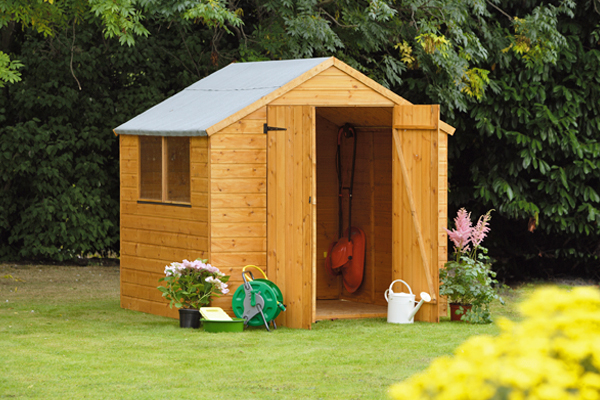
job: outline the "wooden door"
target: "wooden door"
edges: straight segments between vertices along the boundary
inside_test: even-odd
[[[432,322],[439,322],[438,302],[439,298],[438,269],[439,257],[446,257],[446,254],[438,254],[440,223],[439,204],[440,200],[439,193],[439,105],[404,105],[394,107],[393,122],[393,145],[392,156],[393,206],[392,235],[393,245],[392,249],[393,279],[402,279],[410,285],[418,300],[422,291],[429,293],[433,300],[429,304],[425,303],[414,319]]]
[[[280,314],[277,320],[278,324],[293,328],[310,329],[315,313],[316,283],[314,278],[316,261],[315,247],[316,233],[316,189],[315,108],[308,106],[268,106],[267,111],[268,132],[267,145],[267,271],[269,279],[276,283],[282,292],[287,311]]]

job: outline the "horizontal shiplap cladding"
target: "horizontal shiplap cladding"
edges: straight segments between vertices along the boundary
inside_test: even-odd
[[[244,266],[249,264],[262,266],[266,270],[266,178],[267,136],[263,132],[263,126],[266,121],[266,108],[264,107],[240,121],[234,123],[211,136],[210,152],[211,178],[210,185],[211,205],[210,216],[211,236],[210,243],[212,264],[222,269],[231,270],[231,290],[235,290],[241,282],[241,273]]]
[[[175,310],[170,310],[157,287],[159,278],[164,276],[164,267],[173,262],[188,259],[207,258],[209,246],[208,231],[208,138],[192,138],[190,144],[193,157],[190,162],[191,178],[191,194],[190,207],[181,207],[165,204],[139,203],[139,181],[138,140],[136,136],[121,136],[123,142],[129,145],[121,147],[121,267],[121,299],[123,307],[173,317],[177,315]]]
[[[164,276],[164,267],[170,264],[160,260],[156,260],[138,257],[125,256],[128,267],[121,267],[121,280],[127,282],[149,287],[156,288],[160,285],[159,279]],[[243,283],[241,275],[243,267],[237,266],[217,266],[221,272],[231,277],[229,282],[233,285]],[[254,264],[264,270],[265,270],[265,264]]]

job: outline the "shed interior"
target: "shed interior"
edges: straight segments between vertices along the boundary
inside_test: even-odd
[[[387,303],[383,295],[392,280],[392,121],[393,107],[317,107],[316,112],[317,195],[316,240],[316,320],[346,318],[385,317],[387,313]],[[343,286],[341,276],[332,277],[325,267],[326,256],[330,244],[339,239],[338,176],[336,166],[336,155],[338,131],[346,122],[353,125],[357,134],[356,155],[352,208],[352,225],[360,228],[365,232],[366,240],[365,266],[362,284],[356,292],[350,294]],[[349,186],[352,161],[353,139],[341,139],[342,178],[343,186]],[[343,190],[343,230],[348,229],[348,190]]]

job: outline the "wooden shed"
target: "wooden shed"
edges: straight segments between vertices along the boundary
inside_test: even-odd
[[[231,276],[232,293],[241,282],[241,269],[250,263],[262,267],[282,291],[287,309],[276,321],[282,326],[310,329],[312,323],[322,319],[384,317],[388,311],[384,293],[394,279],[408,281],[414,293],[429,292],[434,299],[417,313],[416,320],[436,322],[445,310],[438,292],[438,269],[447,259],[447,192],[447,136],[455,130],[439,118],[439,105],[414,105],[334,57],[232,64],[201,80],[115,129],[120,141],[121,218],[121,305],[125,308],[172,317],[178,314],[167,307],[156,287],[166,265],[184,259],[205,258]],[[339,127],[350,122],[358,133],[352,224],[361,227],[367,236],[364,281],[355,293],[346,292],[339,277],[331,277],[324,265],[329,243],[338,239],[338,188],[335,157]],[[219,298],[212,304],[231,312],[231,295]]]

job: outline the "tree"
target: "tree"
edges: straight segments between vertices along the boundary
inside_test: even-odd
[[[598,257],[600,253],[600,106],[597,100],[600,96],[600,21],[597,2],[579,2],[573,18],[563,17],[558,20],[558,29],[565,39],[564,43],[557,51],[557,63],[524,68],[529,61],[522,53],[498,52],[490,61],[490,82],[499,88],[498,95],[489,95],[453,120],[460,133],[453,138],[449,164],[452,168],[451,189],[454,206],[476,207],[479,212],[493,206],[499,213],[491,238],[494,242],[492,254],[501,262],[497,265],[505,278],[520,278],[525,273],[544,278],[558,274],[598,277]],[[504,2],[505,9],[515,15],[529,11],[520,2]]]
[[[196,2],[181,0],[159,1],[145,0],[73,0],[64,2],[51,0],[4,0],[0,6],[0,30],[3,36],[0,51],[0,88],[6,83],[14,83],[19,81],[21,76],[18,69],[24,66],[19,60],[11,60],[7,53],[12,34],[17,24],[22,28],[30,28],[47,37],[52,36],[72,26],[72,30],[85,19],[94,18],[101,20],[105,38],[117,38],[120,44],[134,45],[136,37],[148,36],[149,32],[142,22],[148,16],[158,19],[192,21],[201,22],[210,28],[222,27],[227,23],[233,26],[239,26],[241,21],[236,14],[225,7],[223,0],[203,0]]]

